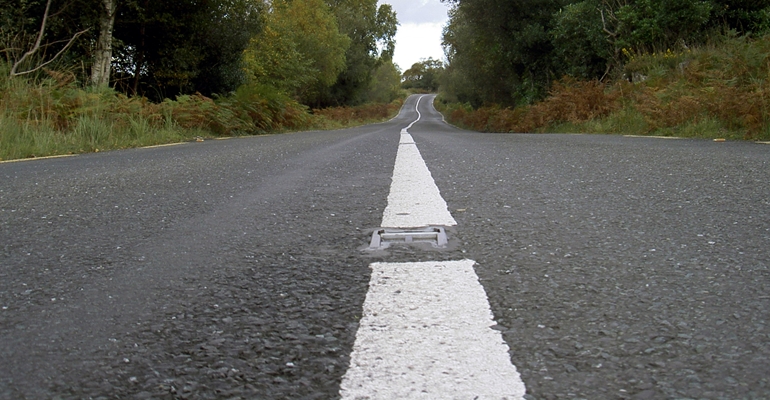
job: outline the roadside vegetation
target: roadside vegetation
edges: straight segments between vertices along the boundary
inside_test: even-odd
[[[443,33],[448,62],[440,72],[440,94],[437,105],[451,123],[475,130],[495,132],[543,132],[608,133],[758,140],[770,140],[770,6],[764,2],[749,3],[726,0],[698,1],[631,0],[619,2],[602,0],[568,1],[560,5],[545,1],[532,0],[527,9],[519,9],[519,5],[501,0],[452,1],[451,21]],[[503,35],[516,30],[518,35]]]
[[[397,20],[389,4],[378,6],[376,0],[323,0],[301,1],[274,0],[269,3],[252,0],[169,1],[71,0],[10,0],[0,4],[0,151],[0,160],[77,153],[194,140],[199,138],[274,133],[292,130],[329,129],[383,120],[394,116],[406,94],[400,87],[400,72],[392,61]]]
[[[625,134],[756,140],[770,140],[770,36],[755,40],[744,37],[722,37],[717,43],[686,51],[632,55],[625,70],[637,77],[637,83],[622,79],[607,84],[597,80],[583,81],[568,77],[555,81],[546,98],[531,105],[508,108],[493,105],[474,108],[467,104],[454,103],[438,105],[452,123],[474,130],[496,132],[621,133]]]
[[[198,94],[176,96],[175,100],[167,99],[161,102],[153,102],[144,97],[130,97],[107,87],[81,87],[61,74],[50,71],[52,76],[37,83],[0,75],[0,160],[6,160],[109,150],[196,140],[205,138],[277,133],[293,130],[332,129],[382,121],[390,118],[398,112],[404,95],[399,91],[390,103],[369,102],[355,106],[328,107],[314,110],[271,88],[245,85],[228,96],[211,98]]]

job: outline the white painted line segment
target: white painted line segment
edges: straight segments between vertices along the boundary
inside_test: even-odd
[[[381,227],[390,228],[412,228],[436,225],[443,226],[455,226],[456,222],[448,210],[445,202],[410,134],[402,134],[396,160],[387,206],[384,211]]]
[[[399,144],[415,144],[415,143],[412,136],[405,130],[403,130],[401,134]]]
[[[147,146],[140,147],[143,149],[159,148],[166,147],[176,146],[180,145],[187,144],[187,142],[177,142],[179,143],[173,143],[163,144]]]
[[[408,133],[408,130],[416,123],[421,120],[421,114],[419,111],[419,105],[421,101],[424,96],[421,96],[417,101],[415,106],[415,110],[418,115],[417,119],[411,123],[403,130],[402,129],[402,133]]]
[[[342,381],[340,395],[344,400],[379,399],[522,399],[527,390],[509,356],[509,349],[500,332],[491,328],[495,324],[486,294],[473,268],[475,262],[471,260],[454,261],[402,263],[373,263],[369,287],[349,367]],[[402,130],[388,203],[383,215],[382,227],[415,228],[433,225],[456,225],[408,130],[421,118],[419,111],[417,120]]]
[[[351,365],[343,379],[340,393],[343,399],[523,399],[525,388],[515,367],[510,362],[509,349],[500,332],[489,327],[495,325],[486,295],[473,269],[474,260],[407,263],[376,263],[371,265],[373,271],[351,359]]]
[[[659,139],[676,140],[680,140],[685,139],[680,137],[667,136],[647,135],[623,135],[623,137],[630,138],[654,138]]]
[[[455,226],[456,222],[448,210],[446,203],[442,197],[412,137],[407,130],[422,118],[418,110],[418,118],[406,128],[402,129],[400,139],[387,206],[384,212],[381,227],[388,228],[410,228],[425,227],[434,225],[443,226]],[[415,107],[419,106],[421,96]]]

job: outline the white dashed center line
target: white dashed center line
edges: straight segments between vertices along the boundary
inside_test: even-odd
[[[410,134],[402,133],[393,174],[393,178],[388,199],[388,204],[384,211],[381,227],[386,228],[411,228],[431,226],[455,226],[456,222],[447,209],[447,205],[440,193],[417,147]]]
[[[495,323],[486,295],[473,268],[474,260],[457,261],[371,264],[372,274],[349,368],[342,380],[340,395],[344,399],[523,399],[525,388],[515,367],[510,362],[509,349],[500,332],[491,328]],[[408,130],[414,123],[402,131],[387,208],[384,212],[382,227],[423,227],[431,225],[456,225]]]

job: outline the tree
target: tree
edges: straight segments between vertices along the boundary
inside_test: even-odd
[[[116,73],[114,81],[116,88],[127,93],[146,96],[155,100],[198,91],[205,95],[224,94],[234,90],[243,82],[245,77],[240,73],[242,53],[251,38],[259,32],[264,6],[262,2],[250,0],[178,0],[174,1],[126,0],[118,9],[114,31],[115,51],[113,59],[113,67]]]
[[[620,53],[614,36],[609,38],[603,18],[607,11],[602,0],[587,0],[567,5],[553,15],[553,27],[549,33],[551,38],[553,49],[554,65],[557,76],[567,75],[588,80],[593,79],[601,79],[608,75],[612,68],[620,63],[618,59]]]
[[[16,4],[3,4],[0,9],[5,17],[0,26],[0,39],[3,43],[0,47],[9,59],[10,67],[10,76],[17,76],[29,74],[40,70],[57,60],[66,53],[79,37],[89,31],[88,27],[71,34],[69,39],[50,41],[44,39],[48,36],[50,28],[50,18],[65,12],[69,4],[65,3],[59,11],[51,15],[52,0],[46,0],[43,10],[33,7],[41,4],[21,1]],[[39,22],[39,28],[32,34],[31,25]],[[47,57],[46,53],[50,50],[57,52],[52,56]],[[58,32],[54,32],[54,36],[58,36]],[[34,37],[33,41],[28,39]]]
[[[752,33],[757,36],[765,34],[770,32],[770,5],[767,1],[747,0],[713,0],[714,5],[712,23],[723,24],[738,32]]]
[[[618,42],[616,46],[625,47],[650,51],[656,48],[664,49],[676,46],[677,42],[696,43],[701,42],[704,31],[707,27],[712,14],[714,3],[705,1],[681,0],[636,0],[618,7],[614,11],[608,6],[606,13],[614,17],[616,27],[614,33]]]
[[[562,5],[559,1],[547,0],[512,1],[508,0],[443,0],[452,5],[449,23],[445,29],[443,42],[449,63],[449,77],[463,76],[466,83],[453,87],[462,91],[455,96],[466,99],[476,105],[487,102],[509,105],[529,102],[543,96],[546,92],[554,73],[554,68],[551,55],[553,48],[548,32],[551,27],[552,16]]]
[[[266,25],[262,33],[254,37],[245,53],[245,62],[251,78],[255,82],[272,86],[294,97],[305,104],[316,103],[321,92],[335,83],[339,74],[345,66],[345,53],[350,43],[350,38],[340,33],[334,16],[323,0],[311,0],[297,1],[275,0],[272,5],[272,10],[267,17]]]
[[[770,5],[767,1],[741,0],[441,0],[451,5],[450,20],[444,31],[443,43],[448,62],[442,81],[442,93],[451,100],[466,102],[477,107],[485,103],[495,103],[507,106],[529,103],[545,96],[553,80],[568,75],[584,79],[601,79],[615,71],[618,78],[624,61],[621,50],[625,48],[638,53],[681,48],[704,43],[710,35],[728,28],[740,33],[762,34],[770,30]]]
[[[199,73],[192,82],[196,90],[206,94],[215,93],[224,94],[234,91],[239,86],[246,82],[246,76],[244,71],[243,54],[251,39],[261,31],[265,14],[264,5],[261,1],[249,0],[219,0],[211,13],[201,38],[202,44],[202,55],[199,67]]]
[[[370,102],[386,103],[390,103],[398,97],[401,83],[401,73],[398,68],[391,59],[385,59],[380,64],[373,74],[366,100]]]
[[[337,82],[321,96],[319,105],[331,105],[356,104],[365,101],[367,92],[372,78],[372,74],[382,62],[392,58],[395,47],[394,39],[398,24],[397,16],[390,5],[384,3],[377,8],[377,0],[327,0],[337,20],[341,32],[350,38],[350,45],[345,55],[346,61],[345,67],[338,77]]]
[[[96,85],[109,85],[127,94],[147,97],[155,101],[196,92],[206,95],[230,93],[246,81],[243,54],[252,42],[252,79],[255,72],[285,89],[292,95],[316,106],[357,103],[367,99],[375,71],[391,58],[395,44],[393,40],[398,23],[390,5],[377,6],[377,0],[46,0],[0,0],[0,48],[18,72],[30,66],[36,72],[54,56],[60,67],[84,72],[81,81]],[[263,38],[271,35],[273,53],[253,42],[274,12],[278,17]],[[261,52],[287,67],[286,72],[267,64]],[[292,79],[281,83],[281,75],[290,73]],[[272,72],[260,71],[257,64]]]
[[[444,70],[443,62],[432,58],[428,58],[412,65],[412,67],[404,72],[402,76],[403,80],[403,87],[406,89],[416,89],[434,92],[438,90],[440,76]]]
[[[112,53],[113,31],[117,6],[117,0],[102,0],[99,18],[99,35],[96,46],[92,68],[91,79],[91,83],[95,86],[106,86],[109,84],[112,59]]]

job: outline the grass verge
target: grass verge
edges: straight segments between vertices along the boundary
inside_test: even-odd
[[[0,63],[0,161],[36,157],[72,154],[191,141],[199,137],[219,137],[274,133],[297,130],[342,128],[390,119],[399,111],[401,100],[388,104],[371,104],[355,107],[340,107],[313,111],[269,87],[243,86],[230,96],[214,99],[199,95],[187,95],[155,104],[143,98],[130,98],[110,89],[81,89],[64,74],[50,71],[47,78],[36,81],[8,78],[7,67]]]

